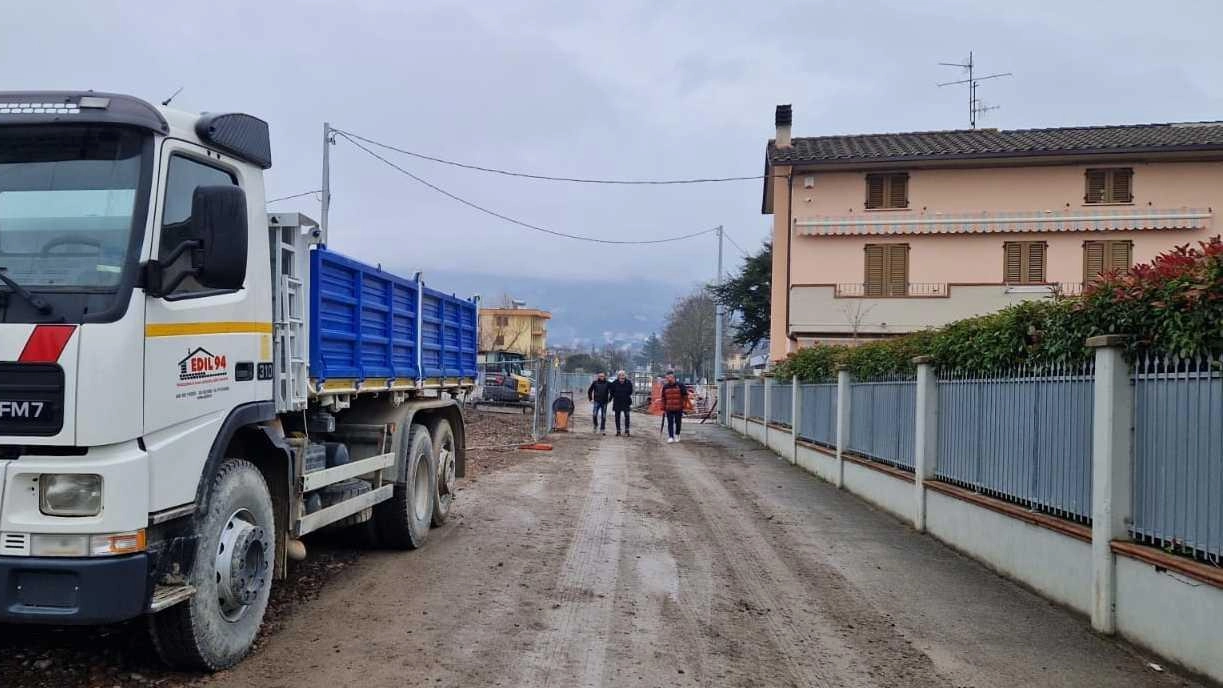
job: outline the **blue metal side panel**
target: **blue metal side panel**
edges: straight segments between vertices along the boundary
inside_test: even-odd
[[[422,298],[422,356],[423,378],[445,377],[475,377],[477,348],[476,335],[476,303],[425,288]]]
[[[369,378],[416,379],[420,377],[416,361],[416,309],[418,301],[418,287],[416,282],[396,276],[329,250],[316,248],[311,254],[310,299],[310,376],[316,380],[350,378],[360,381]]]

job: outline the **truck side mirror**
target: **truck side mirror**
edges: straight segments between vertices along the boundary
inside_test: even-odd
[[[200,260],[195,264],[197,281],[206,288],[222,290],[233,290],[242,288],[246,276],[248,240],[248,222],[246,196],[241,187],[230,185],[198,186],[193,193],[190,235],[199,242]]]

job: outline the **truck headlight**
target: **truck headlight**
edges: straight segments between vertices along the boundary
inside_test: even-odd
[[[147,547],[147,538],[145,529],[135,531],[104,534],[32,534],[30,542],[30,555],[37,557],[91,557],[130,554],[145,551]]]
[[[102,476],[95,474],[40,474],[39,479],[39,492],[40,510],[44,515],[73,517],[96,516],[101,512],[102,492]]]

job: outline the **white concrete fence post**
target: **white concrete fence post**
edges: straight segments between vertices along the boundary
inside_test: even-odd
[[[750,396],[751,381],[749,378],[745,377],[743,384],[744,403],[743,408],[743,432],[744,436],[748,436],[749,420],[751,410],[750,405],[751,394]]]
[[[769,446],[769,424],[771,420],[771,401],[772,373],[766,373],[763,382],[763,408],[762,419],[763,423],[762,442],[767,449]]]
[[[852,374],[846,367],[842,366],[837,369],[837,375],[836,454],[836,470],[834,484],[839,488],[843,487],[844,481],[844,461],[843,454],[848,449],[851,427],[851,392]]]
[[[932,480],[935,476],[938,452],[938,395],[937,380],[932,357],[920,356],[913,359],[917,367],[916,382],[915,473],[914,477],[915,489],[915,501],[913,519],[915,529],[920,532],[925,530],[926,504],[925,480]]]
[[[1112,634],[1116,629],[1116,580],[1115,557],[1111,548],[1113,540],[1129,540],[1129,523],[1132,517],[1132,424],[1134,400],[1130,369],[1123,356],[1126,337],[1119,335],[1107,335],[1089,338],[1085,345],[1095,350],[1092,455],[1092,558],[1093,592],[1092,627],[1101,633]]]
[[[798,448],[798,443],[802,413],[801,412],[801,397],[798,378],[795,374],[792,378],[791,430],[791,464],[797,464]]]

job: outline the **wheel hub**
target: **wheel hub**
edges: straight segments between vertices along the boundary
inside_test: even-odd
[[[456,474],[453,449],[448,446],[444,446],[439,455],[439,493],[445,495],[452,495],[455,482]]]
[[[266,553],[272,550],[265,529],[257,525],[252,514],[243,509],[230,516],[222,530],[216,555],[215,567],[219,599],[223,616],[231,621],[237,620],[256,599],[268,582],[268,568],[266,564]]]

